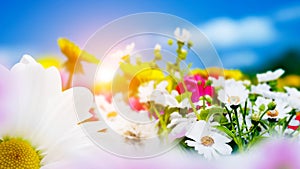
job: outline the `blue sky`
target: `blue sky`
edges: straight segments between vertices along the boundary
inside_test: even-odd
[[[27,53],[37,57],[47,54],[61,55],[56,43],[57,38],[62,37],[66,37],[82,46],[91,35],[102,26],[113,20],[123,16],[140,12],[158,12],[169,13],[185,19],[196,25],[205,33],[215,46],[226,68],[242,68],[257,67],[272,61],[272,57],[276,56],[290,48],[300,48],[300,40],[298,30],[300,27],[300,2],[291,0],[287,2],[281,1],[224,1],[222,2],[213,0],[211,1],[173,1],[169,0],[159,1],[102,1],[98,0],[90,1],[81,1],[77,0],[71,1],[62,0],[52,1],[48,0],[40,1],[12,1],[1,2],[0,11],[0,63],[10,65],[20,58],[22,54]]]

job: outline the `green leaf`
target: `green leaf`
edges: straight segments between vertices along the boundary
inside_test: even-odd
[[[216,128],[221,131],[227,134],[230,138],[235,139],[235,135],[231,132],[233,131],[231,131],[227,128],[223,126],[217,126]]]

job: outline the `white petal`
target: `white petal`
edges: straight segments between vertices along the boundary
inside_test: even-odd
[[[203,132],[204,132],[205,129],[206,131],[206,122],[202,120],[195,122],[192,126],[188,131],[186,134],[186,137],[190,138],[196,141],[200,140]]]
[[[220,154],[227,155],[231,154],[232,150],[232,148],[228,145],[224,143],[216,142],[212,145],[213,148],[217,150]]]

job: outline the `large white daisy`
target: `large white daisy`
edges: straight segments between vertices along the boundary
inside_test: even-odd
[[[244,85],[238,82],[232,81],[228,81],[222,89],[218,91],[218,99],[223,103],[230,106],[232,105],[236,105],[243,104],[246,100],[248,97],[249,92]]]
[[[207,121],[200,120],[195,123],[187,133],[185,136],[193,140],[187,140],[186,142],[188,146],[193,147],[199,152],[197,153],[204,155],[204,157],[208,159],[217,158],[221,155],[230,155],[232,151],[232,148],[227,144],[232,140],[220,134],[213,129],[210,123],[205,122]]]
[[[53,68],[45,69],[40,65],[36,63],[34,59],[27,55],[25,55],[20,62],[13,67],[10,71],[1,69],[1,75],[4,74],[11,78],[5,83],[10,85],[5,89],[9,89],[9,95],[2,95],[0,99],[6,101],[6,107],[0,111],[2,120],[0,124],[0,168],[6,169],[15,168],[29,169],[46,168],[54,168],[59,167],[59,163],[63,163],[84,152],[83,148],[86,148],[90,143],[77,124],[76,110],[80,113],[87,113],[92,102],[92,95],[86,88],[75,88],[62,92],[60,75],[57,69]],[[73,98],[75,93],[81,98]],[[5,82],[1,79],[1,84]]]

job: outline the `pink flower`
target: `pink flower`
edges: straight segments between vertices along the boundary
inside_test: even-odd
[[[199,74],[187,76],[184,78],[184,82],[186,85],[188,91],[193,93],[191,98],[193,102],[197,102],[199,101],[199,97],[206,95],[212,96],[213,94],[213,87],[211,86],[206,86],[206,79],[202,77]],[[181,94],[185,92],[182,82],[181,84],[180,82],[176,88],[177,91]]]
[[[139,102],[139,99],[135,97],[130,97],[129,100],[129,104],[131,108],[132,109],[136,111],[146,110],[145,109],[145,108],[143,104]]]

